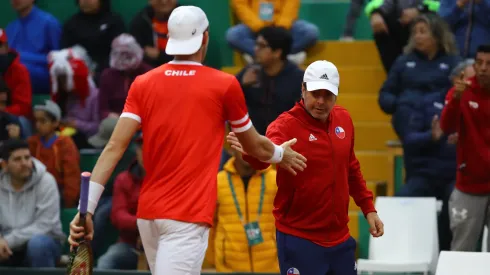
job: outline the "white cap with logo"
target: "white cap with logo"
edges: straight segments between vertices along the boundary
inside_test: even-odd
[[[316,61],[310,64],[305,71],[303,80],[306,84],[307,91],[311,91],[324,89],[329,91],[337,96],[338,94],[339,82],[340,82],[338,69],[333,63],[323,60],[319,60],[321,61]]]
[[[190,55],[195,53],[200,49],[202,44],[203,34],[208,28],[209,22],[206,15],[203,10],[198,7],[192,6],[180,6],[173,10],[168,21],[168,36],[169,38],[166,47],[166,53],[169,55]]]

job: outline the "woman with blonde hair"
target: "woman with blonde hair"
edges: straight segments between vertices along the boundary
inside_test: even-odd
[[[404,154],[404,162],[406,175],[405,183],[401,189],[396,192],[396,196],[413,197],[435,197],[443,202],[443,208],[438,222],[439,230],[439,241],[441,250],[450,250],[451,234],[449,226],[448,200],[454,186],[456,166],[456,150],[452,140],[456,139],[454,135],[444,136],[439,124],[439,118],[443,108],[445,95],[452,85],[450,78],[451,72],[462,60],[458,55],[453,35],[444,21],[436,15],[422,15],[415,19],[412,26],[410,39],[405,49],[405,53],[399,57],[390,71],[388,78],[382,87],[379,97],[379,103],[384,112],[392,115],[392,123],[396,133],[402,143]]]

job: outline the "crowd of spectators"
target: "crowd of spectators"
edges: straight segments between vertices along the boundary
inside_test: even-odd
[[[61,229],[60,212],[65,208],[77,208],[80,185],[80,150],[101,150],[107,144],[123,108],[130,86],[136,77],[170,61],[172,57],[165,54],[167,39],[167,21],[171,12],[178,6],[177,0],[149,0],[149,5],[135,15],[127,28],[120,15],[112,11],[110,0],[75,0],[80,10],[62,24],[52,15],[36,7],[34,0],[10,0],[19,17],[0,30],[0,132],[2,168],[0,175],[0,266],[54,267],[62,264],[62,249],[65,238]],[[392,115],[393,125],[405,152],[406,183],[397,196],[435,196],[445,202],[439,224],[441,249],[451,249],[448,202],[456,177],[456,154],[457,134],[443,132],[439,122],[447,92],[462,76],[468,80],[475,75],[473,64],[479,45],[490,43],[490,0],[444,0],[440,2],[401,0],[370,1],[366,5],[365,11],[370,21],[383,66],[389,76],[379,92],[379,105],[385,113]],[[224,34],[231,48],[241,53],[247,64],[236,76],[244,92],[251,119],[260,134],[265,134],[268,125],[300,99],[306,50],[319,40],[319,28],[308,21],[298,19],[300,0],[281,0],[267,1],[229,0],[237,23]],[[212,230],[205,265],[219,272],[278,272],[277,255],[272,207],[276,189],[274,168],[256,172],[236,151],[224,149],[218,176],[218,203],[214,230]],[[138,192],[145,175],[141,154],[144,138],[137,135],[109,180],[94,216],[95,238],[92,244],[99,269],[136,269],[142,247],[136,224]],[[265,241],[250,247],[243,232],[242,219],[259,219]],[[355,0],[343,37],[346,42],[354,39],[353,23],[363,5],[362,1]],[[103,232],[111,223],[119,232],[119,241],[103,251]],[[32,106],[33,95],[48,95],[50,99]]]

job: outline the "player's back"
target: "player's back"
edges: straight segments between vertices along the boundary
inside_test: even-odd
[[[224,140],[225,105],[225,95],[229,86],[237,79],[233,76],[197,63],[185,62],[171,63],[159,67],[138,78],[140,106],[145,106],[140,110],[144,144],[143,159],[147,172],[141,192],[137,217],[147,219],[172,219],[190,222],[202,222],[211,223],[216,203],[216,180],[221,152]]]

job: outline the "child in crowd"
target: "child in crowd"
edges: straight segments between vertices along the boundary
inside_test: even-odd
[[[47,171],[53,175],[57,181],[60,193],[61,201],[63,207],[76,207],[78,203],[80,184],[80,160],[79,151],[70,136],[61,136],[57,131],[60,125],[61,115],[61,109],[56,103],[47,99],[44,105],[38,105],[34,106],[34,110],[35,126],[37,134],[28,138],[29,148],[33,157],[41,161],[47,167]]]

